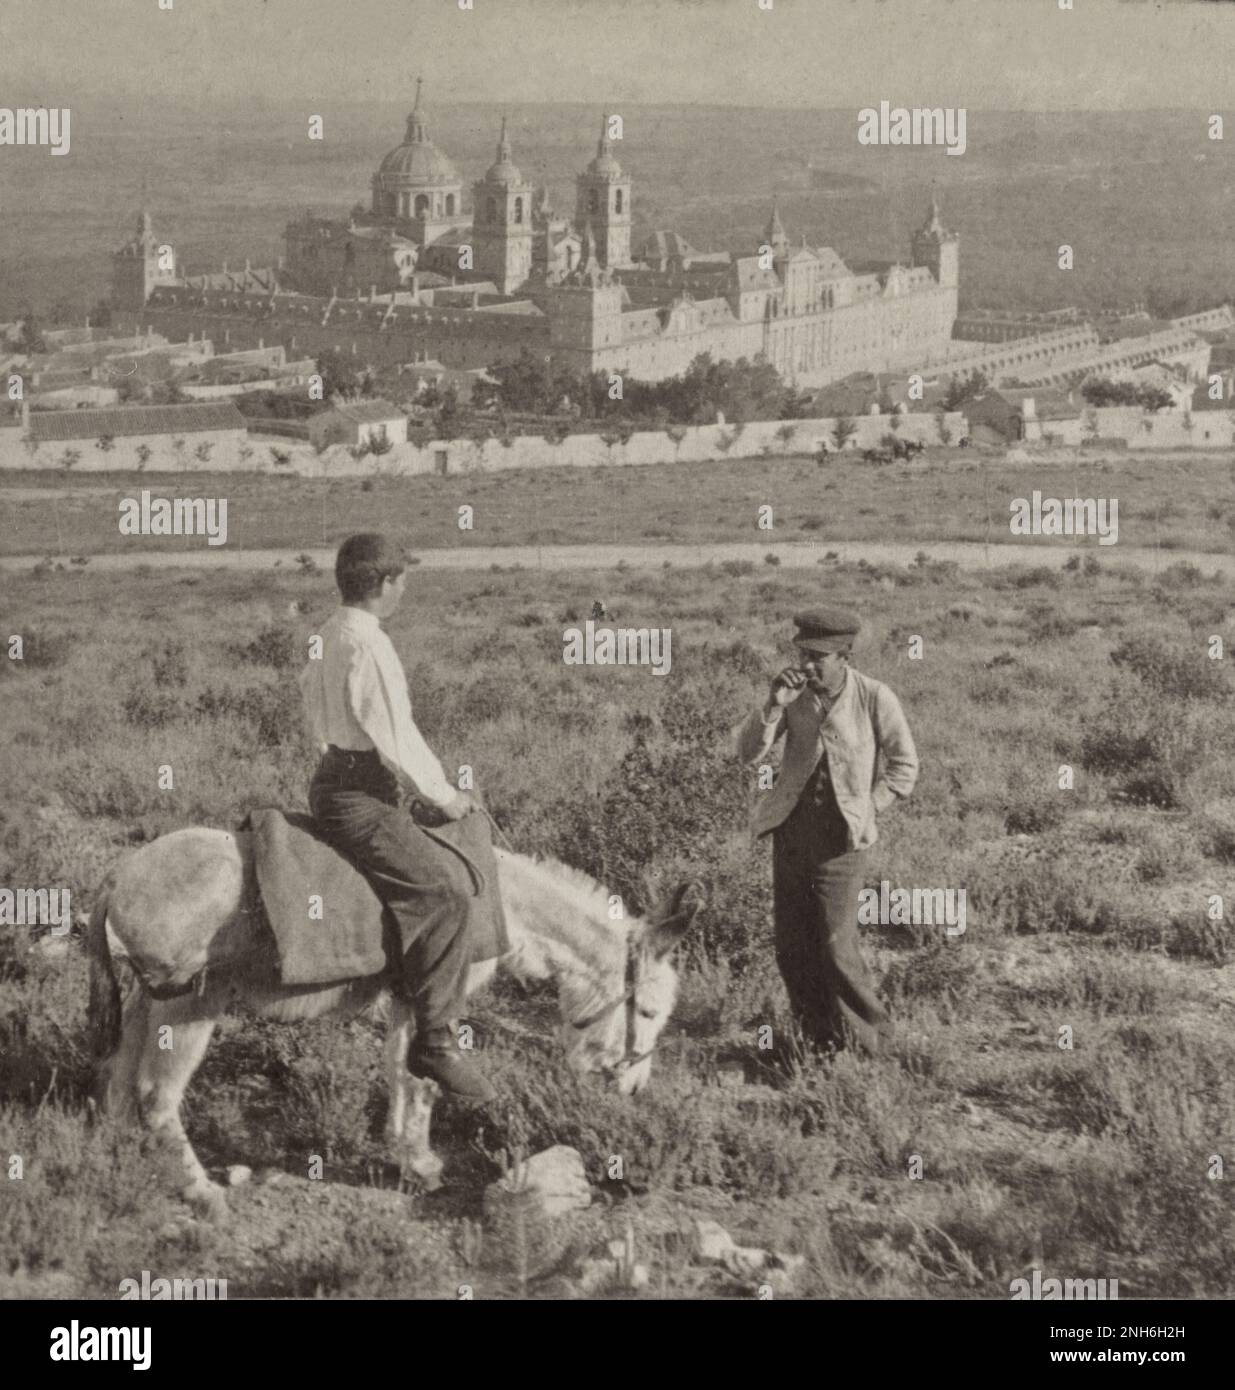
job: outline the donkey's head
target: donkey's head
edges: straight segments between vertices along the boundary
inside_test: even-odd
[[[622,1095],[636,1094],[649,1080],[653,1051],[674,1007],[678,984],[677,972],[671,960],[672,953],[689,929],[703,901],[703,886],[695,882],[680,885],[665,908],[644,920],[631,923],[627,938],[624,980],[611,980],[606,988],[594,988],[563,1029],[568,1064],[580,1075],[598,1075],[616,1084]]]

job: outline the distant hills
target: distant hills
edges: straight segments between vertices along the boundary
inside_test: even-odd
[[[962,304],[1045,308],[1143,300],[1155,292],[1207,305],[1235,295],[1235,142],[1206,139],[1207,112],[968,112],[968,150],[958,159],[936,149],[859,147],[856,111],[633,105],[621,109],[626,125],[618,157],[633,174],[636,232],[671,226],[701,249],[747,249],[761,233],[776,196],[789,237],[830,246],[852,259],[903,257],[934,186],[947,222],[961,233]],[[52,160],[44,149],[4,150],[5,216],[0,221],[0,321],[16,314],[28,300],[45,311],[58,300],[85,308],[108,288],[111,252],[128,233],[145,187],[157,228],[193,267],[271,261],[279,253],[284,223],[308,207],[335,215],[368,198],[369,177],[379,158],[402,139],[407,105],[367,103],[322,108],[326,140],[308,141],[305,110],[273,102],[226,110],[178,107],[160,96],[133,106],[113,99],[74,107],[72,158]],[[602,108],[573,105],[441,105],[428,94],[430,132],[469,181],[491,164],[502,111],[508,113],[516,163],[565,210],[573,209],[574,175],[593,154]],[[1058,247],[1074,246],[1075,270],[1058,271]]]

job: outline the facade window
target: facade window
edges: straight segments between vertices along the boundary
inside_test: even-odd
[[[523,197],[516,197],[514,204],[514,222],[520,225],[523,221]]]
[[[418,218],[422,218],[429,212],[430,206],[430,200],[427,195],[421,194],[416,197],[414,205],[414,216]]]
[[[490,224],[494,224],[498,221],[497,212],[497,204],[495,199],[491,197],[487,199],[486,208],[486,214],[487,220]]]
[[[615,191],[615,212],[620,215],[623,211],[623,192],[620,188]]]
[[[453,216],[456,211],[456,200],[454,194],[447,194],[445,200],[445,212],[447,216]]]
[[[588,200],[588,210],[589,214],[595,215],[599,213],[599,202],[597,190],[593,189],[589,191]]]

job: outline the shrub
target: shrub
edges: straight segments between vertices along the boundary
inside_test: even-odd
[[[7,656],[7,633],[4,660],[5,667],[12,670],[50,669],[63,663],[69,655],[77,639],[77,634],[72,632],[48,632],[27,629],[20,634],[22,638],[22,661],[10,661]],[[50,561],[43,561],[47,568],[45,573],[51,573]]]
[[[298,664],[298,653],[294,634],[287,626],[272,624],[260,630],[248,644],[234,649],[241,660],[251,664],[266,666],[276,670],[288,670]]]
[[[1109,705],[1083,729],[1080,761],[1086,768],[1118,778],[1113,792],[1119,800],[1173,810],[1187,805],[1187,783],[1208,752],[1194,727],[1174,719],[1163,719],[1161,712],[1143,701],[1116,701]]]
[[[1111,660],[1117,668],[1126,669],[1158,695],[1188,700],[1219,699],[1230,695],[1230,685],[1217,662],[1208,657],[1203,643],[1194,639],[1187,642],[1169,641],[1151,634],[1139,634],[1126,638],[1111,654]]]
[[[126,721],[141,729],[163,728],[185,712],[184,700],[171,691],[142,684],[138,686],[125,697],[122,707]]]
[[[155,686],[163,689],[182,688],[187,684],[188,668],[184,646],[179,641],[169,640],[153,655],[151,666],[153,681]]]
[[[1047,833],[1062,824],[1065,813],[1061,798],[1047,793],[1008,806],[1005,812],[1004,831],[1009,835]]]
[[[290,681],[272,685],[264,684],[236,688],[209,687],[200,694],[196,707],[199,714],[212,718],[232,717],[253,729],[260,744],[271,747],[294,741],[299,736],[301,728],[300,693]]]

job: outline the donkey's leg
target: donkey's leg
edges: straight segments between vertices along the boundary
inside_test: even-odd
[[[138,1086],[145,1121],[153,1132],[169,1141],[182,1163],[185,1181],[184,1196],[190,1200],[216,1206],[222,1205],[223,1190],[211,1181],[194,1152],[181,1120],[180,1109],[186,1087],[206,1051],[216,1021],[214,1017],[201,1017],[199,1000],[192,997],[151,1003],[145,1050],[139,1067]]]
[[[393,1155],[401,1139],[407,1107],[407,1095],[402,1078],[407,1075],[405,1061],[409,1045],[415,1030],[410,1010],[405,1001],[393,996],[390,1006],[390,1014],[384,1045],[384,1060],[388,1083],[389,1104],[385,1133],[387,1142]]]
[[[391,1005],[391,1016],[385,1043],[385,1059],[388,1080],[389,1100],[386,1135],[403,1178],[414,1173],[429,1191],[441,1186],[442,1161],[431,1151],[430,1128],[433,1104],[440,1088],[431,1080],[415,1078],[407,1069],[406,1060],[415,1029],[409,1006],[395,997]]]
[[[119,1043],[114,1053],[101,1064],[99,1076],[102,1105],[107,1112],[121,1121],[137,1117],[138,1071],[149,1034],[150,998],[140,986],[134,984],[124,1000]]]

